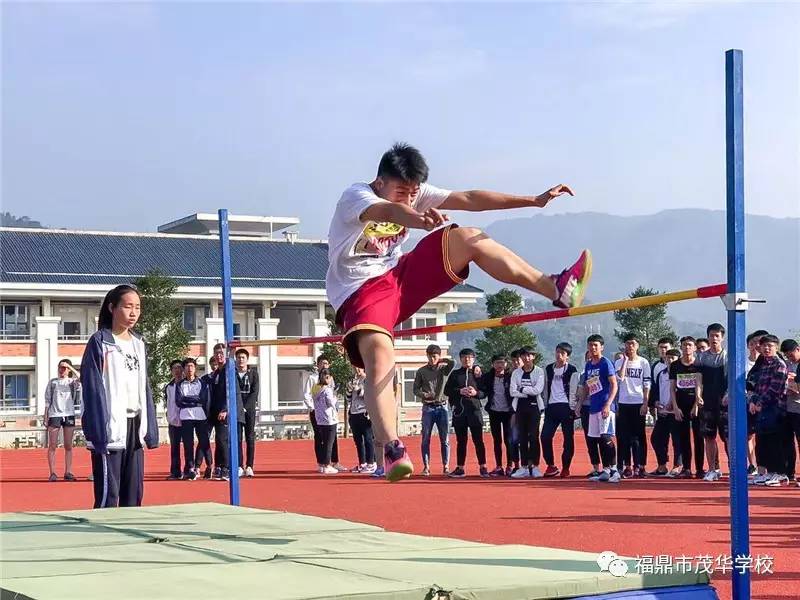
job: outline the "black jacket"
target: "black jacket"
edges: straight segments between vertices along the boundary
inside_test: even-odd
[[[493,406],[495,390],[494,382],[495,380],[495,373],[493,369],[481,375],[478,385],[478,389],[483,393],[486,400],[485,407],[487,411],[493,410]],[[506,371],[503,376],[504,384],[504,388],[508,405],[510,406],[511,402],[510,389],[511,372]]]
[[[208,415],[209,420],[212,424],[217,423],[220,412],[227,411],[228,407],[226,383],[226,370],[224,365],[211,375],[210,396],[210,409]],[[245,423],[245,415],[241,391],[236,383],[237,407],[237,421]]]
[[[236,377],[244,408],[249,413],[256,411],[259,392],[259,380],[258,369],[249,366],[243,377],[239,377],[238,370]]]
[[[463,412],[464,410],[476,412],[480,414],[482,406],[481,400],[485,398],[485,393],[481,390],[478,379],[474,373],[474,367],[468,370],[463,366],[451,372],[445,386],[444,391],[455,414]],[[471,386],[477,389],[478,395],[472,398],[462,397],[459,391],[461,388]]]

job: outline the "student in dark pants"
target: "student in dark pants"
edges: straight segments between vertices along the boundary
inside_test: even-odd
[[[206,448],[202,448],[198,445],[195,451],[194,463],[196,472],[200,473],[204,461],[206,466],[203,472],[202,479],[212,479],[212,471],[213,457],[210,444]],[[206,406],[203,407],[208,416],[210,413],[210,400],[211,392],[216,371],[218,367],[217,357],[211,356],[208,362],[208,370],[201,378],[206,384],[209,390],[209,395]],[[208,420],[198,426],[205,429],[205,435],[209,440],[213,427]]]
[[[535,350],[531,347],[525,346],[520,351],[520,357],[523,361],[523,366],[512,373],[510,384],[510,393],[512,397],[512,407],[515,413],[516,426],[520,457],[520,468],[512,473],[512,478],[539,478],[543,476],[539,468],[541,456],[540,431],[541,411],[543,407],[541,396],[544,386],[544,373],[542,369],[534,364],[535,356]]]
[[[328,369],[322,369],[319,374],[318,384],[314,392],[314,410],[320,434],[319,453],[318,457],[321,462],[320,473],[325,475],[336,474],[341,472],[332,465],[332,454],[334,441],[337,437],[338,421],[338,398],[335,391],[335,383],[332,375]]]
[[[258,412],[259,380],[258,370],[248,366],[249,352],[243,348],[238,348],[235,353],[237,382],[241,394],[244,411],[244,421],[239,420],[239,446],[238,450],[239,464],[239,476],[254,477],[255,435],[255,428]],[[242,448],[242,444],[246,444],[246,462]]]
[[[203,407],[207,404],[209,389],[206,382],[196,376],[197,367],[195,359],[187,358],[183,361],[184,379],[177,385],[175,402],[180,409],[179,415],[182,425],[182,439],[184,446],[185,461],[183,478],[189,480],[195,480],[199,478],[200,474],[193,462],[194,454],[194,439],[196,434],[198,441],[198,447],[204,449],[209,447],[210,443],[204,424],[207,420],[207,416]]]
[[[181,360],[173,360],[170,365],[170,369],[172,376],[172,380],[164,387],[164,400],[167,411],[168,431],[170,443],[170,473],[167,480],[180,480],[182,475],[181,466],[181,444],[182,438],[181,427],[181,423],[179,415],[180,410],[175,401],[176,388],[183,378],[183,365]]]
[[[303,401],[309,411],[309,420],[314,434],[314,438],[318,440],[322,439],[315,414],[313,398],[316,392],[314,388],[319,386],[319,373],[324,369],[330,369],[330,361],[323,355],[319,355],[316,360],[316,366],[308,375],[304,382],[303,391]],[[332,465],[340,471],[348,470],[340,464],[338,452],[338,440],[334,438],[332,453]],[[318,445],[319,444],[315,443],[315,454],[317,454],[317,471],[320,471],[323,465],[319,464],[320,457]]]
[[[654,417],[654,426],[651,435],[651,444],[657,459],[657,468],[647,474],[652,477],[667,477],[671,472],[668,466],[669,456],[669,443],[672,439],[674,461],[673,477],[680,473],[681,456],[679,451],[680,443],[674,415],[670,409],[671,387],[669,376],[669,367],[676,360],[680,358],[680,351],[670,348],[664,350],[663,357],[653,368],[653,378],[649,400],[649,404]]]
[[[486,467],[486,454],[483,439],[483,429],[482,400],[484,395],[479,386],[474,364],[475,354],[472,349],[464,348],[459,354],[462,367],[451,372],[444,389],[452,410],[452,422],[456,435],[456,443],[457,467],[447,475],[454,478],[465,477],[466,473],[465,468],[467,449],[468,436],[471,435],[479,465],[479,472],[481,477],[488,477],[488,471]]]
[[[374,438],[371,421],[368,415],[364,395],[365,371],[356,366],[354,378],[347,384],[348,406],[348,419],[358,457],[358,464],[350,472],[372,474],[376,471],[375,457]]]
[[[505,356],[495,354],[492,358],[492,370],[482,375],[479,382],[479,387],[486,396],[486,410],[489,416],[490,429],[493,440],[493,447],[496,465],[490,476],[512,475],[514,469],[518,467],[518,449],[512,441],[511,421],[513,413],[511,405],[510,386],[511,373],[507,368]],[[503,468],[503,444],[506,450],[506,469]]]
[[[692,440],[694,444],[694,451],[695,463],[698,472],[702,472],[704,457],[703,437],[698,416],[703,400],[702,368],[695,358],[695,339],[689,335],[680,339],[681,351],[681,358],[670,365],[671,397],[671,411],[675,416],[675,426],[679,441],[679,451],[682,461],[682,470],[678,476],[684,478],[691,478]]]
[[[158,448],[158,425],[146,371],[147,360],[145,343],[133,330],[141,313],[141,300],[137,289],[129,285],[120,285],[111,290],[102,301],[98,322],[98,330],[88,341],[81,363],[81,376],[83,384],[82,428],[91,453],[95,508],[141,505],[144,491],[144,447]]]
[[[543,398],[545,406],[544,424],[541,435],[542,448],[544,459],[548,466],[543,475],[545,477],[554,477],[559,475],[564,478],[569,477],[571,462],[574,456],[574,414],[579,376],[576,368],[568,362],[573,347],[564,341],[556,346],[554,363],[548,364],[545,370],[545,383],[543,391]],[[561,470],[556,466],[553,448],[553,441],[556,431],[560,426],[564,440],[561,459],[562,463]]]
[[[781,351],[785,359],[788,371],[787,376],[786,411],[784,422],[784,447],[786,451],[786,461],[787,465],[786,474],[791,482],[796,482],[796,472],[797,450],[800,446],[800,344],[794,339],[785,339],[781,344]]]
[[[209,422],[213,425],[215,433],[215,446],[214,455],[215,467],[212,479],[221,480],[229,480],[230,474],[228,416],[227,380],[226,367],[225,344],[219,343],[214,346],[214,353],[219,365],[211,385]],[[238,386],[235,386],[237,398],[237,422],[244,423],[245,412],[242,402],[241,392]]]

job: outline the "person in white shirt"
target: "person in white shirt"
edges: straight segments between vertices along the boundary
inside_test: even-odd
[[[172,380],[164,387],[164,398],[167,412],[168,430],[170,445],[170,473],[167,480],[180,480],[182,475],[181,466],[180,447],[182,440],[181,422],[179,414],[180,410],[175,401],[175,394],[177,386],[183,378],[183,363],[179,360],[173,360],[170,365],[170,369],[172,376]]]
[[[670,410],[671,387],[669,375],[669,366],[680,357],[680,351],[673,348],[671,340],[663,337],[658,344],[660,360],[656,362],[652,370],[652,382],[649,403],[655,422],[651,435],[651,445],[657,458],[657,468],[647,474],[652,477],[665,477],[669,475],[675,477],[681,472],[680,443],[674,415]],[[672,442],[674,459],[672,472],[668,466],[670,438]]]
[[[428,167],[422,154],[413,146],[397,143],[381,157],[374,181],[354,183],[344,191],[335,209],[329,232],[329,264],[326,280],[327,295],[336,312],[336,322],[345,331],[343,344],[353,365],[365,368],[367,381],[365,397],[377,438],[384,444],[385,475],[391,482],[410,477],[414,469],[405,447],[398,438],[394,400],[388,381],[395,368],[393,330],[428,302],[466,280],[472,262],[497,280],[517,285],[546,297],[561,309],[580,305],[592,270],[591,253],[585,249],[576,262],[559,273],[547,276],[478,229],[447,224],[448,217],[439,210],[484,211],[502,209],[543,207],[559,196],[573,193],[567,185],[558,185],[537,196],[519,196],[479,190],[451,191],[428,185]],[[409,237],[411,228],[430,231],[411,252],[403,254],[402,245]]]
[[[623,478],[635,477],[646,478],[647,445],[645,429],[646,425],[646,417],[649,411],[648,400],[651,384],[651,368],[648,360],[638,355],[639,342],[635,334],[630,333],[624,337],[625,350],[622,357],[617,359],[614,366],[619,384],[617,418],[617,434],[619,441],[618,468]]]
[[[315,392],[313,399],[315,416],[321,439],[320,474],[336,474],[340,472],[332,463],[332,453],[334,441],[337,437],[339,401],[335,389],[335,383],[331,372],[327,369],[322,369],[319,373],[318,388]]]
[[[510,394],[512,398],[512,408],[516,416],[516,426],[518,433],[520,460],[520,467],[510,475],[514,478],[541,478],[543,475],[539,468],[541,455],[540,434],[541,411],[544,407],[541,396],[545,383],[544,371],[534,364],[536,356],[535,350],[530,345],[520,349],[520,357],[523,361],[523,366],[512,373],[510,384]]]
[[[51,380],[45,391],[45,410],[44,421],[47,427],[48,441],[48,463],[50,472],[49,481],[57,481],[55,456],[58,445],[59,432],[63,429],[63,439],[65,454],[65,464],[64,481],[75,481],[76,479],[72,472],[72,460],[73,436],[75,425],[75,407],[80,404],[81,389],[78,372],[73,368],[72,362],[68,359],[62,359],[58,365],[58,377]]]

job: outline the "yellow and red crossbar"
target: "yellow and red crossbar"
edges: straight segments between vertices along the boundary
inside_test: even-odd
[[[609,302],[564,309],[494,318],[418,328],[395,330],[393,335],[399,338],[420,335],[490,328],[551,320],[627,309],[638,308],[693,299],[717,297],[726,294],[728,289],[727,284],[718,284],[693,289],[619,300]],[[319,337],[305,337],[250,341],[246,342],[247,346],[299,345],[340,342],[343,336],[323,336]]]

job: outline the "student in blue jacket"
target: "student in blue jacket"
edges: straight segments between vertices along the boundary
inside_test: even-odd
[[[141,315],[141,300],[137,289],[130,285],[120,285],[108,292],[101,306],[97,331],[88,341],[81,363],[81,377],[83,384],[83,403],[82,426],[91,454],[94,482],[95,508],[141,505],[144,491],[144,464],[143,447],[158,448],[158,429],[154,405],[147,377],[147,360],[144,342],[138,334],[132,331]]]

